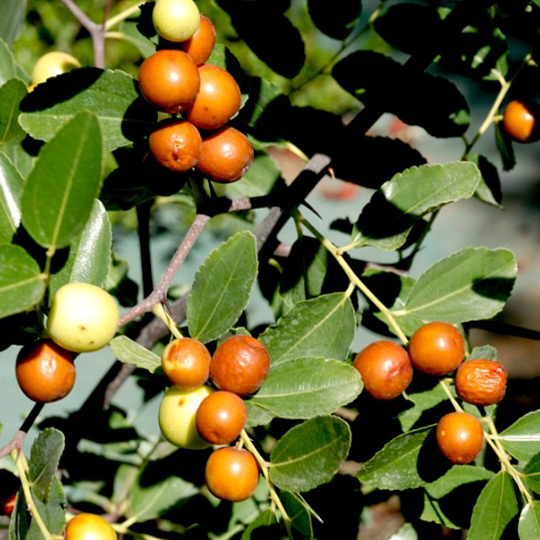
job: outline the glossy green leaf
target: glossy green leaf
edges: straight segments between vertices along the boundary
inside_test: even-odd
[[[0,37],[0,86],[4,85],[7,81],[16,77],[17,75],[17,70],[14,58],[12,53],[10,49],[4,40]],[[2,0],[3,5],[4,0]]]
[[[432,431],[433,427],[429,426],[396,437],[363,466],[357,475],[360,481],[372,487],[380,489],[401,490],[419,487],[426,483],[419,473],[419,456],[426,440]]]
[[[348,454],[351,442],[351,434],[349,426],[345,421],[333,416],[327,416],[308,420],[299,425],[292,428],[280,439],[272,450],[270,458],[271,462],[270,477],[273,483],[281,489],[296,492],[308,491],[331,480]]]
[[[361,0],[336,0],[329,2],[326,0],[308,0],[308,8],[311,19],[317,28],[322,32],[335,39],[342,40],[346,38],[354,28],[355,24],[361,13],[362,5]]]
[[[22,30],[27,6],[27,0],[2,0],[0,3],[0,38],[7,44],[11,46],[16,38]]]
[[[425,489],[431,496],[439,499],[447,495],[453,490],[465,484],[481,481],[487,481],[494,477],[494,473],[484,468],[468,465],[455,465],[445,474],[433,482],[425,485]]]
[[[161,365],[161,360],[159,356],[138,344],[134,341],[125,336],[118,336],[111,341],[109,345],[115,355],[121,362],[134,365],[138,367],[149,371],[153,374]]]
[[[540,494],[540,453],[537,454],[528,462],[523,471],[527,484],[535,493]]]
[[[36,262],[23,248],[13,245],[0,245],[0,318],[22,312],[36,305],[44,295],[45,289],[45,276],[41,274],[40,268]]]
[[[92,212],[80,236],[70,243],[68,260],[58,273],[53,274],[51,282],[51,290],[53,294],[64,284],[73,282],[90,283],[101,287],[106,283],[111,261],[111,244],[112,238],[111,225],[106,211],[101,201],[95,200]]]
[[[49,497],[52,482],[56,475],[61,456],[63,452],[65,444],[65,438],[62,432],[54,428],[48,428],[41,432],[33,443],[29,463],[29,479],[32,485],[32,490],[40,500],[46,501]]]
[[[517,263],[513,253],[505,249],[494,249],[468,247],[435,263],[418,278],[405,303],[404,309],[393,312],[399,324],[401,318],[411,316],[424,320],[436,320],[455,323],[481,319],[489,319],[501,311],[512,290],[517,274]]]
[[[254,540],[259,539],[263,540],[273,538],[279,538],[279,530],[277,526],[278,522],[274,512],[270,509],[267,509],[259,514],[249,525],[242,534],[241,540]]]
[[[22,145],[15,141],[11,141],[2,145],[1,152],[7,156],[12,162],[20,173],[23,178],[27,178],[35,162],[36,158],[28,153]]]
[[[0,87],[0,102],[2,106],[0,109],[0,146],[9,141],[15,141],[19,142],[23,140],[26,134],[18,123],[19,109],[19,105],[21,101],[27,94],[26,86],[20,79],[11,79]]]
[[[101,185],[102,161],[102,148],[99,124],[93,114],[81,113],[64,126],[52,140],[42,148],[39,157],[26,182],[22,198],[22,221],[27,231],[37,243],[44,247],[56,249],[66,247],[83,229],[91,213],[95,198],[98,196]]]
[[[353,233],[353,241],[358,247],[370,245],[386,250],[395,250],[404,244],[414,223],[423,216],[434,211],[443,205],[473,196],[480,180],[480,172],[474,164],[466,162],[454,162],[441,165],[425,165],[414,167],[396,175],[381,187],[361,213]]]
[[[144,485],[140,480],[134,484],[130,492],[130,501],[132,513],[137,516],[137,522],[142,522],[158,518],[166,512],[175,508],[183,501],[197,494],[200,490],[192,484],[176,476],[172,476],[152,485]]]
[[[469,112],[466,100],[453,83],[441,77],[436,77],[428,73],[417,73],[389,57],[373,51],[357,51],[340,60],[333,68],[332,75],[342,87],[369,107],[375,107],[394,114],[407,124],[421,126],[434,137],[454,137],[463,135],[469,124]]]
[[[274,416],[270,411],[263,409],[251,403],[251,400],[246,400],[245,403],[247,407],[248,411],[248,418],[246,423],[246,427],[253,427],[262,425],[266,425],[271,422]]]
[[[534,411],[523,416],[500,434],[501,439],[501,443],[505,450],[518,460],[527,462],[540,452],[540,411]]]
[[[359,373],[354,367],[341,361],[329,360],[317,357],[290,360],[273,366],[264,384],[250,402],[280,418],[299,419],[306,419],[333,413],[336,409],[353,401],[361,393],[362,385]]]
[[[57,132],[76,115],[83,111],[91,112],[97,117],[102,134],[104,150],[109,151],[131,144],[135,140],[147,134],[154,125],[156,114],[138,93],[133,78],[121,71],[101,70],[94,68],[82,68],[60,75],[41,84],[22,102],[20,121],[23,128],[34,138],[47,141],[54,137]]]
[[[344,293],[332,293],[299,303],[285,315],[281,317],[275,326],[271,327],[261,335],[260,339],[268,349],[274,365],[296,358],[312,356],[319,356],[341,360],[346,358],[354,336],[356,320],[354,310],[350,300]]]
[[[280,497],[284,505],[288,515],[290,517],[292,526],[303,535],[303,538],[309,539],[313,538],[313,528],[311,520],[311,515],[302,499],[297,494],[284,491],[280,493]]]
[[[226,333],[237,321],[243,311],[247,307],[252,289],[257,275],[258,266],[256,240],[253,234],[248,231],[243,231],[236,234],[213,251],[206,259],[197,272],[193,286],[187,302],[187,315],[189,331],[192,337],[205,343],[216,339]]]
[[[24,181],[19,172],[8,157],[4,154],[0,152],[0,243],[9,243],[18,227],[21,219],[21,215],[20,202]]]
[[[508,473],[501,471],[493,478],[488,483],[483,490],[473,511],[468,538],[470,540],[483,540],[487,538],[492,538],[497,539],[502,537],[503,533],[509,534],[509,537],[515,537],[515,532],[506,529],[519,512],[519,507],[514,484],[512,479]]]
[[[521,512],[519,520],[518,528],[519,540],[535,540],[540,538],[540,501],[533,501],[532,504],[527,504]]]
[[[432,388],[419,392],[407,392],[407,400],[413,403],[414,406],[406,409],[397,416],[404,432],[411,430],[420,419],[425,412],[434,408],[446,400],[447,400],[447,396],[441,385],[437,384]]]

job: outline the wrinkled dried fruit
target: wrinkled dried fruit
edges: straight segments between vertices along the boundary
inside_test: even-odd
[[[500,363],[483,359],[475,359],[466,362],[460,366],[456,374],[455,385],[458,396],[463,400],[469,403],[480,406],[486,406],[495,404],[502,400],[506,392],[507,376],[506,370]]]

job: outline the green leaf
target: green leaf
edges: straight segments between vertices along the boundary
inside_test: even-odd
[[[500,441],[505,450],[518,460],[527,462],[540,452],[540,411],[533,411],[523,416],[500,434]]]
[[[187,315],[189,331],[192,337],[205,343],[217,339],[236,323],[249,301],[250,294],[256,279],[258,267],[256,240],[253,234],[248,231],[243,231],[236,234],[212,252],[206,259],[197,272],[193,286],[187,302]]]
[[[362,385],[359,373],[355,368],[341,361],[329,360],[322,358],[312,357],[295,359],[273,366],[265,383],[250,402],[280,418],[299,419],[306,419],[333,413],[336,409],[353,401],[361,393]]]
[[[474,347],[470,354],[468,359],[478,359],[497,360],[497,350],[493,346],[489,345],[483,345],[485,346]]]
[[[409,431],[420,419],[425,412],[430,410],[446,400],[447,396],[441,385],[437,384],[432,388],[419,392],[407,392],[407,400],[413,403],[414,406],[405,410],[397,416],[404,432]]]
[[[119,29],[123,34],[124,39],[136,47],[145,59],[156,52],[156,48],[157,38],[155,43],[139,31],[139,21],[125,21],[120,25]]]
[[[246,2],[242,0],[218,0],[217,4],[229,14],[231,22],[241,39],[245,41],[253,53],[266,63],[268,67],[284,77],[291,78],[297,75],[303,67],[305,60],[304,44],[300,32],[283,13],[278,3],[272,2]],[[263,25],[253,25],[254,20],[264,21]],[[272,47],[267,46],[272,42]]]
[[[26,86],[20,79],[11,79],[0,87],[0,102],[2,106],[0,109],[0,145],[8,141],[15,141],[19,142],[23,140],[26,134],[18,123],[19,109],[19,105],[21,101],[27,94]]]
[[[51,296],[64,284],[76,282],[94,284],[101,287],[105,284],[108,276],[111,262],[111,244],[112,238],[111,225],[106,211],[101,201],[97,200],[93,204],[92,212],[80,236],[74,239],[69,246],[69,254],[68,259],[60,271],[52,275],[51,286]]]
[[[10,245],[0,245],[0,319],[29,309],[38,303],[44,295],[45,289],[45,278],[35,260],[20,246]]]
[[[223,185],[223,192],[231,199],[239,197],[251,197],[267,195],[280,176],[280,172],[271,157],[265,154],[257,155],[256,156],[249,170],[246,175],[242,177],[242,182],[235,182]]]
[[[271,412],[261,408],[252,403],[251,400],[246,400],[245,403],[248,410],[248,418],[246,423],[246,427],[253,427],[262,425],[266,425],[271,422],[274,417]]]
[[[278,538],[279,532],[277,519],[274,513],[271,509],[267,509],[259,514],[255,520],[251,522],[249,526],[245,530],[242,535],[241,540],[252,540],[259,539],[261,540],[274,538]]]
[[[33,491],[38,498],[44,502],[48,500],[52,482],[56,476],[59,463],[65,444],[65,438],[62,432],[53,428],[48,428],[41,432],[33,443],[29,463],[29,479],[31,483]]]
[[[0,152],[0,243],[7,243],[11,242],[12,238],[20,223],[21,217],[20,201],[23,188],[24,181],[19,172],[10,159],[4,154]]]
[[[397,436],[364,465],[357,475],[360,481],[378,489],[401,490],[420,487],[427,481],[420,476],[419,469],[420,460],[419,456],[427,438],[432,432],[434,426],[429,426]]]
[[[27,231],[37,243],[44,247],[56,249],[65,247],[80,233],[89,217],[96,197],[98,196],[101,184],[102,160],[102,146],[99,125],[93,114],[81,113],[63,127],[53,139],[43,147],[26,183],[22,198],[22,221]]]
[[[192,484],[176,476],[172,476],[155,484],[147,486],[141,482],[141,478],[134,484],[130,492],[130,501],[132,514],[137,516],[137,522],[142,522],[158,518],[168,511],[178,506],[182,501],[191,497],[198,493],[199,489]]]
[[[7,45],[12,46],[15,39],[22,30],[27,7],[27,0],[3,0],[0,3],[0,37]]]
[[[105,151],[111,151],[120,147],[131,145],[133,141],[147,134],[155,124],[156,114],[138,93],[133,78],[122,71],[100,70],[96,68],[82,68],[60,75],[41,84],[21,103],[20,124],[34,138],[47,141],[54,137],[57,132],[76,115],[83,111],[92,112],[97,118],[101,129]]]
[[[361,213],[353,233],[353,241],[358,247],[370,245],[380,249],[392,251],[402,246],[415,222],[425,215],[434,211],[443,205],[473,196],[481,177],[476,165],[466,162],[454,162],[441,165],[425,165],[414,167],[396,175],[382,186]]]
[[[17,70],[14,58],[12,53],[10,49],[4,40],[0,38],[0,86],[4,85],[7,81],[16,77],[17,77]],[[2,7],[3,4],[5,0],[2,0]]]
[[[535,493],[540,494],[540,453],[534,456],[527,464],[524,469],[523,473],[524,473],[527,484]]]
[[[125,336],[118,336],[111,341],[109,345],[115,355],[121,362],[134,365],[140,368],[145,369],[153,373],[161,366],[161,360],[159,356],[138,344],[134,341]]]
[[[515,538],[515,534],[507,529],[508,526],[517,515],[519,511],[519,507],[514,484],[509,474],[501,470],[494,478],[490,480],[481,493],[472,515],[468,540],[483,540],[489,538],[497,539],[502,537],[503,533]]]
[[[518,526],[519,540],[535,540],[540,538],[540,501],[533,501],[532,504],[527,504],[521,512]]]
[[[344,58],[333,66],[332,75],[341,86],[367,106],[394,114],[407,124],[421,126],[430,134],[436,137],[454,137],[463,135],[469,124],[469,111],[467,103],[455,84],[444,78],[434,76],[428,73],[418,73],[383,54],[371,51],[357,51]]]
[[[488,481],[494,477],[494,473],[481,467],[466,465],[455,465],[445,474],[433,482],[425,485],[426,491],[433,497],[439,499],[447,495],[452,491],[462,485],[474,482],[483,481]]]
[[[361,13],[362,4],[361,0],[333,0],[331,3],[326,0],[308,0],[308,8],[310,16],[314,24],[320,31],[333,38],[339,40],[344,40],[352,31]]]
[[[268,329],[260,336],[260,340],[268,349],[274,365],[296,358],[314,356],[344,360],[347,356],[354,336],[356,323],[354,309],[350,300],[344,293],[335,293],[320,296],[317,298],[300,302],[284,316],[280,318],[276,325]]]
[[[405,303],[405,308],[393,313],[400,325],[400,318],[411,316],[424,320],[436,320],[454,323],[491,318],[501,311],[512,290],[517,274],[517,262],[512,252],[504,249],[494,249],[468,247],[443,259],[433,265],[418,278]]]
[[[331,480],[348,454],[351,442],[351,433],[348,424],[337,417],[327,416],[312,419],[290,429],[277,443],[271,453],[270,480],[281,489],[296,492],[308,491]]]
[[[511,138],[507,133],[505,129],[503,129],[501,123],[497,123],[494,125],[495,141],[497,150],[501,159],[504,171],[508,171],[514,168],[516,164],[516,159]]]
[[[313,529],[311,519],[311,515],[304,502],[298,495],[286,491],[280,492],[280,498],[284,505],[288,515],[290,517],[292,526],[303,535],[303,538],[313,539]]]
[[[476,198],[485,203],[502,209],[502,198],[501,183],[498,171],[496,167],[484,157],[470,153],[467,156],[468,161],[475,163],[479,167],[481,174],[481,179],[478,185],[475,195]]]

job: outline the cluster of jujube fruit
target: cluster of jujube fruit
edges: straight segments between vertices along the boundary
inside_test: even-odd
[[[483,359],[474,359],[464,362],[465,354],[465,341],[458,329],[448,323],[440,322],[430,322],[417,329],[412,336],[406,349],[395,342],[383,340],[372,343],[365,348],[356,356],[353,365],[361,374],[365,391],[378,400],[391,400],[402,394],[412,381],[414,369],[426,374],[439,377],[447,375],[457,370],[455,377],[455,390],[460,399],[467,403],[478,406],[494,405],[503,399],[506,390],[507,374],[505,369],[499,362]],[[436,432],[437,443],[442,453],[452,462],[458,464],[467,464],[475,459],[483,447],[484,433],[481,423],[475,416],[469,413],[458,411],[446,415],[439,421]]]
[[[162,433],[167,440],[178,447],[190,449],[202,449],[214,445],[229,445],[239,438],[247,420],[248,412],[243,399],[257,391],[265,381],[270,368],[270,357],[268,351],[260,341],[250,336],[234,335],[222,342],[212,356],[204,344],[192,338],[178,338],[169,343],[163,352],[161,362],[163,371],[173,385],[163,395],[159,410],[159,423]],[[217,497],[231,501],[240,501],[252,496],[259,479],[259,468],[256,458],[248,451],[238,447],[224,446],[213,451],[207,462],[205,474],[207,487]],[[214,386],[207,384],[210,379]]]
[[[168,44],[143,61],[139,73],[139,84],[142,95],[155,109],[173,116],[160,123],[150,135],[148,141],[150,154],[161,166],[178,173],[186,173],[195,167],[212,181],[226,183],[238,180],[245,175],[253,160],[253,148],[247,137],[239,130],[226,124],[239,111],[241,104],[241,93],[237,82],[229,72],[219,66],[206,64],[215,45],[216,33],[213,23],[206,17],[200,14],[196,5],[192,0],[158,0],[153,11],[153,20],[156,31]]]

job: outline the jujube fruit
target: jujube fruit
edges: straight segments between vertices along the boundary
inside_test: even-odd
[[[80,513],[67,522],[65,537],[66,540],[117,540],[117,535],[110,523],[98,515],[89,513]]]
[[[236,335],[228,338],[218,347],[213,356],[210,366],[210,376],[215,385],[222,390],[229,391],[241,396],[246,396],[253,393],[259,389],[266,379],[270,368],[270,356],[264,345],[258,340],[250,336]]]
[[[201,151],[198,162],[196,166],[201,172],[211,180],[216,182],[225,183],[233,182],[243,177],[249,169],[252,163],[254,155],[253,147],[245,135],[235,128],[229,127],[225,127],[203,139]]]
[[[242,399],[237,395],[233,393],[225,391],[216,391],[203,400],[198,409],[196,416],[196,424],[198,432],[204,439],[213,444],[217,445],[228,444],[238,438],[246,422],[248,414],[247,408]]]
[[[50,338],[62,347],[74,352],[88,352],[100,349],[107,345],[116,333],[119,319],[119,311],[115,299],[103,289],[95,285],[84,283],[70,283],[59,288],[53,299],[47,322],[47,330]]]
[[[507,378],[507,373],[505,368],[498,362],[482,359],[473,359],[462,364],[457,371],[455,379],[455,386],[458,396],[463,400],[469,403],[479,406],[486,406],[495,404],[502,400],[506,392]]]
[[[177,172],[185,172],[193,168],[198,161],[202,146],[202,139],[197,129],[190,123],[186,121],[177,121],[173,122],[168,122],[158,127],[149,137],[149,148],[158,163],[170,170]]]
[[[252,454],[246,450],[229,447],[225,447],[214,451],[210,456],[207,462],[205,473],[207,487],[215,496],[224,500],[235,502],[243,501],[251,496],[255,490],[257,486],[259,478],[259,468],[256,460]]]
[[[197,6],[193,0],[159,0],[154,6],[152,14],[152,20],[156,31],[160,37],[172,42],[181,42],[190,38],[196,31],[199,26],[200,14]]]
[[[537,104],[533,102],[525,102],[517,100],[513,100],[507,104],[503,116],[503,125],[506,131],[515,141],[523,143],[537,141],[540,135],[540,130],[537,124],[537,119],[539,116],[539,108]]]
[[[16,361],[16,376],[19,386],[26,396],[36,402],[45,403],[59,400],[66,396],[72,389],[75,382],[76,373],[73,356],[71,352],[57,345],[52,340],[46,340],[38,344],[21,349]]]
[[[18,491],[21,483],[18,477],[6,469],[0,469],[0,514],[11,515],[15,506]]]
[[[32,86],[45,82],[48,79],[69,71],[76,68],[80,68],[81,66],[80,62],[71,55],[64,52],[56,51],[52,51],[41,56],[33,67],[31,80]]]
[[[148,102],[161,111],[171,114],[182,112],[192,105],[199,91],[200,83],[199,70],[191,57],[181,50],[164,50],[158,51],[144,60],[140,67],[139,76],[139,82],[141,93]]]
[[[209,58],[215,45],[216,39],[216,30],[211,20],[203,15],[200,15],[200,23],[198,28],[191,38],[181,43],[182,50],[188,54],[193,59],[197,66],[202,66]]]
[[[214,65],[204,65],[199,68],[200,80],[200,87],[199,92],[192,105],[186,114],[186,118],[197,127],[203,129],[216,129],[224,125],[239,110],[241,103],[241,94],[237,83],[233,77],[224,69]]]
[[[482,426],[479,420],[471,414],[463,412],[453,412],[444,416],[439,420],[436,431],[436,437],[437,443],[443,455],[456,464],[466,464],[474,461],[480,452],[483,446],[484,434]]]
[[[172,444],[181,448],[194,449],[202,449],[208,447],[209,443],[200,436],[196,427],[196,414],[201,402],[214,391],[208,386],[202,386],[194,389],[184,390],[172,385],[166,392],[162,398],[159,409],[159,426],[164,437]]]
[[[444,322],[431,322],[422,326],[415,331],[410,340],[408,347],[409,354],[414,367],[423,372],[428,374],[437,376],[444,375],[453,371],[462,363],[465,353],[465,344],[462,334],[453,326]]]
[[[196,388],[206,383],[208,379],[211,357],[210,353],[204,344],[197,340],[190,338],[182,338],[174,340],[167,345],[162,354],[161,361],[163,370],[165,374],[174,385],[182,389],[189,389]]]
[[[400,345],[390,341],[382,340],[370,344],[359,353],[352,364],[361,373],[364,389],[373,397],[380,400],[389,400],[398,397],[410,384],[413,374],[413,367],[407,351]]]

